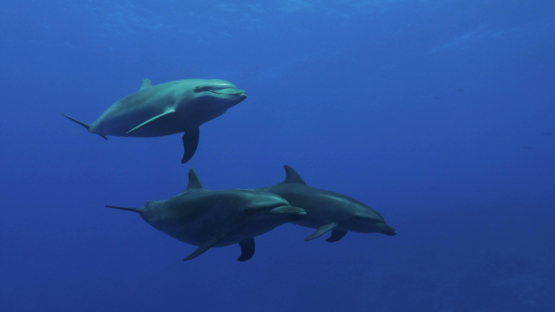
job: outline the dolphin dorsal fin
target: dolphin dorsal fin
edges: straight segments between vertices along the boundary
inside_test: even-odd
[[[190,168],[188,176],[189,176],[189,182],[187,187],[186,190],[197,189],[204,189],[204,188],[195,170],[196,169]]]
[[[150,87],[152,87],[152,83],[150,79],[146,78],[142,80],[142,84],[139,90],[140,91]]]
[[[297,172],[297,171],[290,166],[288,165],[284,165],[284,168],[286,172],[286,177],[284,181],[281,183],[287,183],[302,184],[306,185],[306,183],[302,178]]]

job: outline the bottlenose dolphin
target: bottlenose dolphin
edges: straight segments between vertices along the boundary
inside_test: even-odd
[[[392,236],[396,235],[397,231],[392,227],[386,224],[384,219],[380,213],[360,202],[349,197],[333,192],[308,186],[302,178],[292,167],[285,165],[286,177],[282,183],[269,187],[258,189],[279,195],[288,201],[291,205],[305,209],[306,213],[306,217],[301,220],[294,221],[295,224],[316,229],[314,233],[305,239],[306,241],[314,239],[322,235],[331,230],[332,234],[326,241],[331,242],[335,242],[343,238],[349,231],[365,233],[380,233]]]
[[[242,261],[249,260],[254,255],[255,247],[254,237],[265,233],[285,223],[301,219],[305,216],[305,211],[300,208],[291,206],[286,200],[274,194],[257,190],[225,190],[209,191],[204,188],[194,169],[189,170],[189,184],[185,191],[167,200],[155,201],[150,201],[142,208],[134,208],[111,206],[106,207],[138,212],[145,221],[157,229],[178,240],[193,245],[200,247],[183,260],[190,260],[200,255],[212,247],[220,247],[239,243],[242,254],[237,260]]]
[[[138,92],[132,94],[118,101],[112,105],[95,121],[91,125],[64,114],[64,116],[88,129],[90,133],[97,134],[107,140],[107,135],[130,137],[156,137],[185,132],[182,138],[185,151],[181,162],[185,163],[192,158],[198,146],[199,134],[199,126],[221,115],[231,107],[239,103],[246,98],[246,92],[237,88],[234,84],[224,80],[213,79],[209,80],[201,79],[191,79],[172,81],[153,86],[150,79],[144,79]]]

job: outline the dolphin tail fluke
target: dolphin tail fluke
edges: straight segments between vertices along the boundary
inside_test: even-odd
[[[137,208],[125,207],[117,206],[105,205],[105,207],[118,209],[121,210],[131,211],[139,213],[143,212],[141,208]]]
[[[62,115],[78,124],[84,127],[90,132],[90,124],[88,124],[79,120],[76,119],[63,113],[62,114]],[[106,140],[108,140],[108,139],[105,135],[99,134],[102,137]]]
[[[88,130],[90,130],[90,125],[86,123],[76,119],[70,116],[63,113],[62,114],[62,115],[78,124],[84,127]]]
[[[199,138],[199,128],[195,128],[187,131],[186,132],[182,137],[184,149],[184,154],[181,163],[183,164],[187,162],[192,158],[196,151],[198,146]]]

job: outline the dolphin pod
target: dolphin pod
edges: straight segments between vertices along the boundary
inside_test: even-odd
[[[332,231],[326,242],[338,242],[349,232],[380,233],[390,236],[396,235],[397,231],[387,224],[380,213],[361,202],[341,194],[308,186],[302,178],[292,167],[285,165],[286,176],[283,182],[272,186],[255,189],[234,189],[210,191],[204,188],[195,170],[190,168],[188,186],[183,192],[169,199],[151,201],[141,208],[136,208],[106,205],[106,207],[139,213],[144,220],[155,228],[178,240],[199,247],[182,260],[187,261],[199,256],[211,248],[239,244],[241,251],[238,261],[247,261],[253,257],[255,250],[255,237],[264,234],[285,223],[292,223],[316,230],[304,240],[310,241]],[[247,93],[228,81],[216,79],[189,79],[173,81],[153,86],[149,79],[145,79],[138,91],[114,103],[91,125],[64,114],[69,119],[86,128],[90,133],[97,134],[107,140],[107,135],[129,137],[155,137],[185,132],[182,138],[184,151],[181,163],[186,163],[193,157],[198,146],[200,125],[224,114],[227,110],[245,99]]]
[[[234,84],[224,80],[214,79],[190,79],[173,81],[153,86],[150,79],[144,79],[139,91],[127,96],[111,105],[98,119],[91,124],[86,123],[64,114],[64,116],[86,128],[90,133],[97,134],[107,140],[107,135],[129,137],[156,137],[186,132],[182,138],[184,149],[184,154],[180,163],[186,163],[192,158],[197,149],[199,138],[199,127],[208,121],[220,116],[230,108],[243,101],[246,97],[246,92],[237,88]]]
[[[195,170],[191,168],[189,172],[189,184],[183,192],[167,200],[150,201],[142,208],[133,208],[107,205],[106,207],[137,212],[148,223],[157,229],[178,240],[199,247],[183,260],[187,261],[197,257],[212,247],[220,247],[237,244],[241,247],[241,256],[236,260],[243,261],[251,259],[255,250],[254,238],[288,222],[316,229],[314,233],[304,240],[312,240],[332,230],[331,236],[325,241],[335,242],[343,238],[349,231],[365,233],[380,233],[390,236],[396,235],[397,231],[387,224],[380,213],[355,199],[330,191],[309,187],[292,167],[285,165],[286,177],[283,182],[273,186],[256,189],[237,189],[210,191],[204,188]]]

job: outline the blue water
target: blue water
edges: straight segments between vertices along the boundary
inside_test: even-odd
[[[129,1],[38,1],[24,0],[0,2],[0,187],[0,311],[510,311],[552,311],[555,301],[555,4],[552,0],[423,1],[306,0],[272,1]],[[396,236],[350,233],[339,242],[303,241],[314,230],[288,224],[258,237],[254,259],[243,263],[234,260],[241,254],[238,246],[215,248],[188,263],[180,261],[195,249],[150,227],[136,214],[104,208],[105,204],[138,207],[150,200],[169,198],[185,189],[188,169],[194,166],[207,189],[252,188],[267,186],[283,181],[283,164],[293,165],[309,185],[342,193],[374,207],[400,233]],[[182,147],[180,135],[157,138],[99,138],[61,116],[62,112],[91,123],[113,102],[138,90],[144,77],[156,83],[188,78],[226,78],[248,93],[248,99],[201,127],[199,150],[190,162],[181,166]]]

